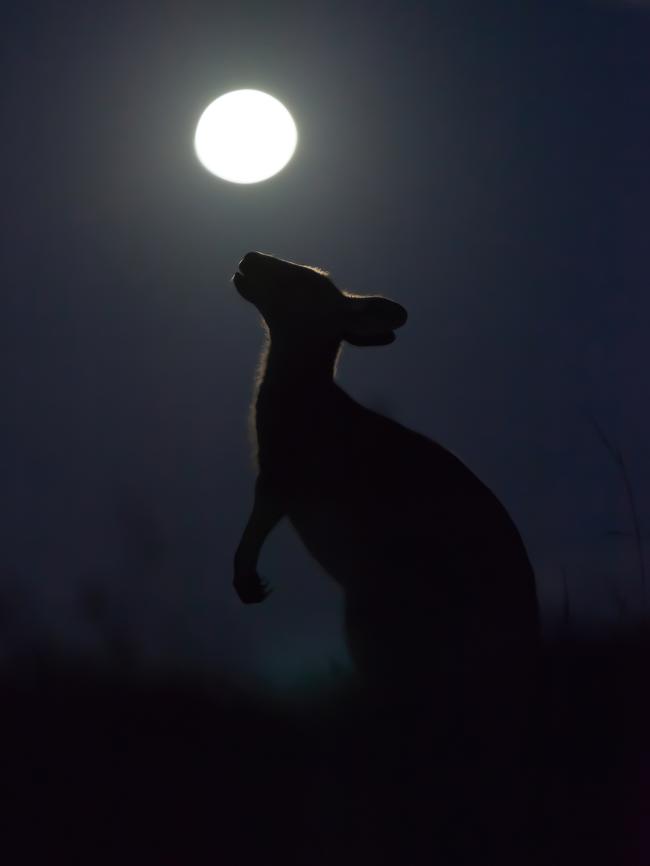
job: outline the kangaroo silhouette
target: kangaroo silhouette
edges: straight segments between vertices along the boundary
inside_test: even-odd
[[[382,297],[358,295],[339,290],[324,271],[253,251],[244,256],[232,281],[240,295],[259,309],[270,338],[263,349],[251,419],[256,440],[258,469],[253,509],[234,557],[234,587],[244,604],[263,602],[271,589],[258,573],[258,558],[265,538],[285,515],[313,557],[344,591],[346,638],[353,663],[367,680],[416,688],[438,676],[452,689],[454,683],[497,678],[507,673],[508,689],[525,677],[538,639],[538,611],[534,575],[522,539],[502,503],[456,456],[432,440],[358,404],[333,381],[342,342],[364,347],[390,344],[408,316],[403,306]]]

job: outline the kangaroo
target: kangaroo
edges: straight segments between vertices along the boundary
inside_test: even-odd
[[[476,682],[509,673],[508,689],[524,678],[537,642],[539,625],[534,575],[521,536],[501,502],[454,454],[430,439],[360,405],[333,381],[343,341],[359,347],[391,344],[408,317],[404,307],[383,297],[358,295],[339,290],[324,271],[252,251],[243,257],[232,279],[239,294],[259,310],[269,335],[261,360],[252,416],[259,468],[253,508],[234,558],[234,588],[244,604],[260,603],[268,596],[271,587],[258,575],[258,560],[265,538],[285,515],[314,559],[338,583],[344,593],[346,638],[353,663],[366,679],[410,687],[438,678],[452,688],[454,682]]]

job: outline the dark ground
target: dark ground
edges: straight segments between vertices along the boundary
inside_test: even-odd
[[[494,818],[499,777],[477,780],[473,757],[432,721],[418,734],[417,718],[381,709],[362,696],[352,681],[341,674],[326,682],[311,682],[281,695],[247,693],[230,683],[181,677],[145,678],[115,668],[98,670],[31,658],[15,664],[2,678],[2,863],[166,864],[279,862],[285,864],[438,864],[506,862],[507,857],[488,854],[489,846],[510,840],[510,815]],[[650,651],[647,633],[602,640],[560,640],[547,647],[541,691],[543,709],[536,726],[527,789],[535,805],[520,862],[540,864],[642,864],[650,857],[650,751],[646,734],[649,717],[645,670]]]

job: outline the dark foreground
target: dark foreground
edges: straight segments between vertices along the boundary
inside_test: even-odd
[[[511,816],[496,809],[499,774],[478,779],[466,746],[444,734],[434,721],[423,728],[414,717],[369,703],[348,681],[322,684],[278,698],[249,695],[230,685],[168,678],[164,681],[39,664],[6,672],[2,683],[1,814],[0,856],[4,865],[37,863],[132,864],[305,864],[474,864],[508,862]],[[606,642],[557,643],[547,651],[541,690],[543,714],[536,724],[522,802],[530,803],[524,850],[517,862],[553,866],[576,863],[621,865],[650,863],[650,751],[647,673],[650,643],[638,637]]]

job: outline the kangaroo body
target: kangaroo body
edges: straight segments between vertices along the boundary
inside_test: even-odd
[[[365,306],[350,313],[343,304],[337,306],[332,292],[358,306],[367,301],[393,304],[383,299],[365,299],[340,293],[324,274],[260,254],[249,254],[243,261],[235,283],[243,296],[257,304],[269,327],[271,340],[262,363],[253,412],[259,470],[255,506],[235,559],[235,585],[243,601],[261,601],[268,591],[257,574],[256,563],[265,535],[285,515],[311,554],[342,589],[345,597],[346,635],[352,659],[366,679],[408,687],[438,678],[448,684],[506,677],[511,688],[524,673],[538,638],[538,611],[533,572],[519,533],[500,501],[456,456],[428,438],[360,405],[335,384],[334,372],[342,338],[361,346],[392,341],[392,329],[401,325],[407,316],[400,306],[376,308],[370,322],[362,314]],[[311,301],[319,328],[298,326],[307,314],[296,313],[293,302],[301,290]]]

